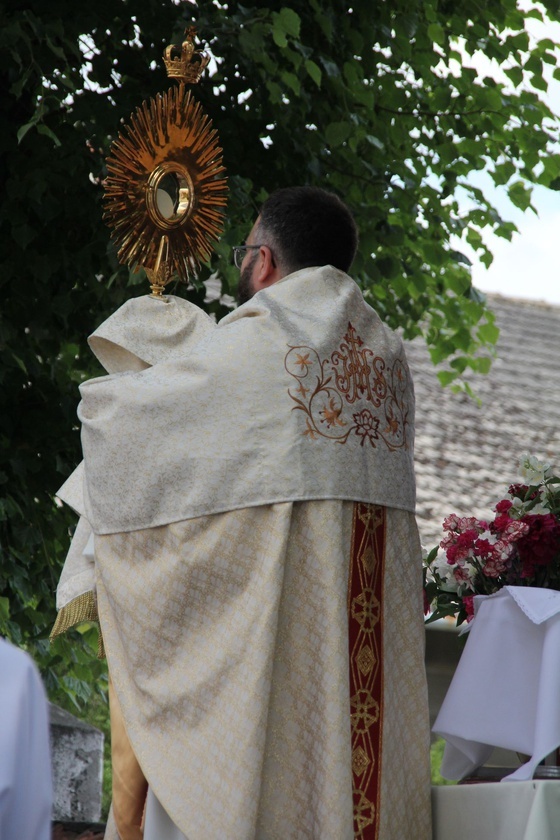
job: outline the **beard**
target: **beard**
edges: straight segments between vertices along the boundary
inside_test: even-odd
[[[254,296],[255,291],[252,285],[252,274],[255,263],[259,253],[255,251],[251,254],[249,263],[242,268],[240,272],[240,277],[237,290],[237,299],[239,306],[250,300]]]

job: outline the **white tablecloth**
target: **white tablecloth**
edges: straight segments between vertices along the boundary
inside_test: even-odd
[[[441,771],[443,776],[450,779],[463,778],[485,762],[496,746],[528,755],[532,758],[507,778],[522,781],[531,779],[536,765],[560,745],[560,592],[528,587],[506,587],[494,595],[475,597],[475,619],[452,682],[432,729],[447,740]],[[560,838],[560,824],[556,836]]]
[[[433,814],[433,840],[558,840],[560,836],[560,781],[531,781],[525,782],[481,783],[444,787],[433,787],[432,792]]]

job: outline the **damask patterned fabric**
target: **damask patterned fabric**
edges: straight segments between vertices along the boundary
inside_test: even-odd
[[[140,531],[96,537],[99,611],[113,682],[132,747],[153,793],[175,825],[190,840],[353,840],[429,840],[430,834],[429,736],[420,595],[420,550],[413,514],[328,500],[256,507]],[[348,619],[353,616],[359,630],[349,644]],[[354,587],[349,588],[352,557],[354,561]],[[374,532],[381,521],[382,543]],[[361,532],[354,528],[361,515]]]
[[[421,602],[421,562],[414,515],[414,395],[401,340],[381,323],[351,278],[329,266],[296,272],[252,299],[215,326],[188,303],[164,305],[146,297],[121,310],[101,327],[91,345],[113,374],[84,384],[80,411],[86,470],[71,477],[59,495],[87,519],[94,530],[97,606],[124,737],[138,763],[139,791],[144,777],[173,826],[189,840],[419,840],[430,838],[429,748]],[[84,567],[79,557],[84,525],[65,573],[59,604],[85,586]],[[161,323],[168,338],[149,345]],[[125,804],[135,814],[131,837],[139,830],[135,802]],[[111,819],[106,840],[118,837]]]
[[[79,411],[86,468],[85,513],[96,535],[136,530],[244,507],[294,500],[333,498],[364,501],[412,511],[415,504],[413,457],[414,417],[413,391],[401,339],[383,324],[350,277],[329,266],[298,271],[260,293],[224,319],[181,358],[175,357],[143,371],[93,379],[81,386],[82,400]]]

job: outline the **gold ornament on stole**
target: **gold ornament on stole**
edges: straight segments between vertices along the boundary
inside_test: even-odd
[[[169,45],[163,54],[168,76],[179,81],[179,85],[143,103],[131,116],[123,131],[113,143],[107,161],[108,176],[105,181],[104,218],[111,230],[120,262],[145,269],[154,297],[162,296],[165,285],[176,275],[185,282],[212,253],[212,244],[222,231],[227,194],[227,183],[217,131],[185,85],[198,83],[210,57],[194,49],[195,28],[186,31],[186,39],[181,46]]]

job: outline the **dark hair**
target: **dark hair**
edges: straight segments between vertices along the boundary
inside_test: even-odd
[[[330,264],[346,273],[350,269],[358,244],[358,231],[350,210],[336,195],[317,187],[303,186],[278,189],[272,193],[263,204],[260,213],[260,234],[271,241],[267,242],[284,268],[290,272],[306,267]]]

